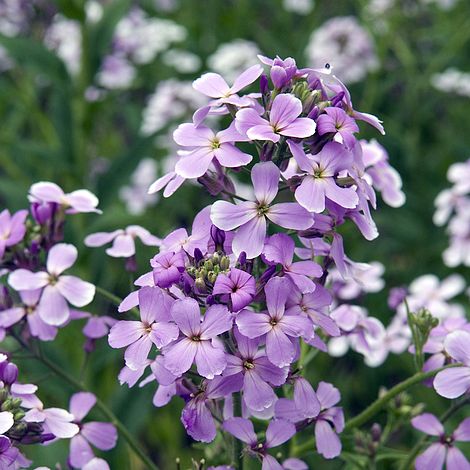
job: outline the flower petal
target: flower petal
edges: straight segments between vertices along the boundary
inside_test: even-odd
[[[304,230],[310,228],[313,223],[313,217],[307,210],[296,203],[279,203],[270,207],[266,215],[273,223],[285,228],[297,230]]]
[[[91,409],[96,403],[96,398],[94,394],[87,392],[79,392],[74,394],[71,398],[69,407],[70,411],[74,416],[75,421],[82,421],[84,417],[88,414]]]
[[[209,379],[213,379],[215,375],[220,375],[225,369],[227,362],[224,351],[211,345],[210,341],[200,341],[198,344],[195,360],[197,368],[199,374]]]
[[[439,436],[444,434],[444,429],[441,423],[436,416],[430,413],[424,413],[417,416],[412,419],[411,423],[414,428],[419,430],[429,435],[435,436]]]
[[[180,329],[183,334],[189,337],[200,332],[201,316],[199,305],[195,299],[189,298],[185,298],[174,302],[171,311],[172,317]]]
[[[12,288],[18,291],[32,290],[39,289],[46,286],[49,281],[49,277],[46,272],[42,272],[32,273],[31,271],[24,269],[17,269],[10,274],[8,278],[8,282]]]
[[[227,432],[231,434],[238,439],[247,444],[253,444],[257,442],[257,438],[254,429],[253,424],[250,420],[238,417],[225,420],[223,424],[223,429]]]
[[[273,162],[261,162],[253,166],[251,177],[254,189],[255,196],[260,205],[269,205],[277,195],[280,176],[280,170]]]
[[[417,458],[415,462],[415,466],[416,470],[441,470],[443,466],[446,454],[446,450],[445,446],[439,443],[434,443],[423,453]]]
[[[239,204],[233,204],[226,201],[217,201],[212,205],[210,217],[213,224],[220,229],[228,231],[236,228],[246,223],[255,217],[257,217],[256,206],[253,202],[243,202]]]
[[[47,269],[48,273],[58,276],[64,271],[72,266],[75,262],[77,258],[78,254],[76,247],[70,244],[61,243],[52,247],[48,254],[47,261]]]
[[[436,375],[433,384],[434,388],[438,394],[446,398],[453,399],[462,395],[470,389],[470,367],[455,367],[455,368],[443,370]]]
[[[62,275],[55,286],[60,293],[73,305],[77,307],[82,307],[88,304],[93,300],[95,293],[95,286],[74,276]]]
[[[266,236],[266,220],[264,216],[256,216],[250,220],[239,228],[233,239],[232,244],[233,253],[238,257],[243,250],[245,252],[248,259],[252,259],[258,256],[262,252]]]
[[[37,311],[42,320],[49,325],[57,326],[61,325],[68,320],[70,313],[68,305],[65,299],[56,286],[48,285],[44,289]]]
[[[133,256],[135,253],[135,247],[134,238],[130,235],[126,234],[122,234],[117,236],[114,240],[112,247],[106,249],[106,253],[110,256],[115,257],[123,257],[125,258]]]
[[[210,97],[215,98],[220,98],[230,93],[230,88],[224,79],[219,74],[210,72],[204,74],[193,82],[193,88],[203,94]]]
[[[105,422],[90,422],[84,424],[81,431],[82,435],[90,442],[96,447],[101,450],[107,451],[115,447],[117,440],[117,432],[115,427],[113,424]]]
[[[327,459],[331,459],[337,457],[341,452],[341,442],[338,436],[327,421],[321,419],[315,423],[315,433],[316,445],[318,453],[322,455]]]

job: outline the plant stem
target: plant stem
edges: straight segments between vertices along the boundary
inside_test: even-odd
[[[411,377],[396,385],[386,392],[383,396],[379,398],[363,411],[356,416],[347,421],[343,432],[351,431],[353,429],[361,426],[368,421],[384,408],[389,401],[412,386],[432,377],[439,372],[448,368],[461,366],[461,363],[457,363],[447,365],[435,370],[426,372],[420,372],[415,374]],[[310,440],[294,448],[294,455],[299,456],[309,450],[314,450],[314,441]]]
[[[232,461],[236,466],[235,468],[238,470],[243,470],[243,446],[242,442],[238,439],[234,437],[233,446],[233,450]],[[242,414],[241,396],[240,392],[236,392],[233,396],[234,416],[241,416]]]
[[[118,419],[107,405],[96,396],[96,405],[117,429],[119,433],[127,442],[136,455],[146,466],[147,470],[158,470],[158,468],[145,453],[141,446],[134,438],[123,423]],[[36,354],[30,347],[19,338],[15,336],[16,339],[26,348],[34,354],[34,358],[42,363],[59,377],[76,389],[82,391],[88,392],[89,390],[80,382],[66,372],[59,366],[44,356]]]
[[[105,289],[99,286],[96,286],[96,293],[97,293],[117,306],[118,306],[122,303],[122,299]],[[139,318],[140,318],[139,312],[138,312],[136,308],[133,308],[129,310],[129,314],[130,313]]]

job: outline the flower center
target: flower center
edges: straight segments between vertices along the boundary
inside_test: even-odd
[[[190,339],[195,342],[200,342],[201,340],[200,336],[198,335],[193,335]]]
[[[258,215],[260,216],[264,216],[268,213],[269,209],[269,206],[265,204],[259,204],[257,208]]]
[[[214,150],[220,148],[220,143],[218,139],[216,138],[214,138],[211,142],[211,148]]]
[[[251,370],[255,368],[255,366],[250,358],[243,363],[243,367],[247,370]]]

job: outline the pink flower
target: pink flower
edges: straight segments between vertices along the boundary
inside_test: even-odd
[[[91,212],[102,213],[99,209],[96,208],[99,202],[96,196],[89,191],[84,189],[74,191],[70,193],[66,194],[59,186],[54,183],[48,182],[39,182],[32,185],[29,192],[29,198],[30,202],[45,203],[54,203],[61,205],[67,209],[67,213],[73,214],[82,212],[84,213]]]
[[[243,136],[239,134],[233,125],[222,131],[215,133],[210,128],[203,126],[196,127],[193,123],[187,123],[179,125],[173,135],[174,139],[177,144],[186,148],[190,153],[178,160],[175,166],[175,170],[176,174],[184,178],[197,178],[205,174],[214,159],[221,165],[225,167],[239,167],[247,164],[252,160],[252,156],[241,151],[234,144],[234,142],[246,140]]]
[[[228,231],[240,227],[235,236],[232,243],[232,250],[238,256],[243,250],[249,259],[255,258],[263,251],[267,228],[266,219],[282,227],[301,230],[309,228],[313,222],[313,218],[306,210],[295,203],[282,203],[271,205],[278,192],[278,187],[280,172],[273,162],[263,162],[255,165],[252,170],[252,179],[256,202],[249,201],[235,204],[224,201],[218,201],[213,204],[211,212],[211,220],[216,227]]]
[[[126,258],[135,255],[135,238],[139,238],[146,246],[160,246],[161,240],[151,234],[145,228],[135,225],[131,225],[123,229],[119,229],[112,232],[98,232],[87,236],[84,241],[85,245],[89,247],[98,247],[113,241],[113,246],[105,251],[109,256],[116,257],[124,257]]]
[[[352,155],[341,145],[337,143],[327,143],[319,153],[314,155],[306,155],[301,145],[290,141],[289,140],[288,145],[296,161],[300,168],[305,174],[300,185],[295,192],[295,197],[299,204],[311,212],[320,213],[324,211],[325,207],[325,200],[328,199],[345,208],[355,208],[359,201],[356,191],[353,187],[344,188],[337,185],[335,179],[335,175],[341,171],[349,168],[352,163]]]
[[[218,274],[213,290],[213,295],[226,294],[230,297],[231,307],[231,311],[237,312],[249,304],[255,296],[256,284],[254,277],[244,271],[234,268],[232,268],[228,274]]]
[[[254,82],[261,74],[264,71],[260,65],[254,65],[246,70],[236,78],[231,88],[222,77],[216,73],[208,73],[204,74],[199,78],[193,82],[193,88],[205,95],[217,100],[211,104],[217,105],[220,104],[231,104],[237,106],[245,106],[251,104],[247,97],[239,97],[237,93],[242,89]]]
[[[44,427],[46,431],[51,433],[58,438],[70,438],[78,434],[80,430],[77,424],[73,423],[74,417],[72,414],[63,409],[57,408],[51,408],[43,409],[42,402],[40,407],[29,410],[26,414],[24,420],[27,422],[35,422],[44,423]]]
[[[73,265],[77,257],[77,250],[73,245],[61,243],[52,247],[48,255],[46,267],[47,271],[42,271],[34,273],[25,269],[19,269],[11,273],[8,279],[9,284],[16,290],[20,291],[44,288],[38,306],[38,312],[41,319],[49,325],[60,326],[70,318],[70,309],[67,302],[77,307],[82,307],[88,304],[93,300],[95,292],[95,286],[76,277],[61,274]]]
[[[6,248],[14,245],[20,242],[26,233],[25,220],[28,214],[26,210],[17,211],[12,217],[9,211],[6,209],[0,212],[0,260],[3,256]]]
[[[274,98],[271,109],[269,113],[269,120],[262,118],[254,109],[250,108],[242,109],[237,112],[235,123],[237,129],[240,133],[245,134],[252,140],[269,140],[276,143],[280,140],[280,135],[285,136],[299,138],[305,138],[310,136],[315,132],[316,126],[315,121],[309,118],[298,118],[302,112],[302,104],[300,100],[290,94],[280,94]]]
[[[325,114],[320,115],[317,120],[317,131],[319,135],[323,135],[327,133],[333,133],[333,138],[336,142],[343,143],[349,148],[354,147],[356,140],[353,134],[360,131],[354,119],[348,116],[343,109],[336,107],[329,107],[324,110]]]

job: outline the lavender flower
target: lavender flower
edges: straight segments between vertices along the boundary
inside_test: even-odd
[[[247,306],[251,302],[255,295],[255,279],[249,274],[241,270],[234,268],[232,268],[227,275],[225,274],[218,274],[213,290],[213,295],[228,295],[230,299],[231,311],[237,312]]]
[[[4,256],[5,250],[9,247],[13,246],[22,241],[26,232],[25,220],[28,214],[26,210],[17,211],[12,217],[9,211],[6,209],[0,212],[0,259]]]

